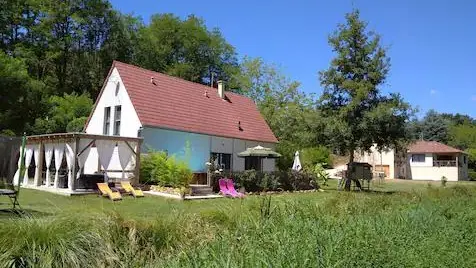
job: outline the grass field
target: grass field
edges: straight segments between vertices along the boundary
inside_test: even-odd
[[[444,188],[437,182],[433,183],[405,181],[389,181],[374,185],[372,192],[354,192],[348,193],[335,191],[335,180],[331,184],[324,192],[283,194],[270,196],[251,196],[243,200],[220,199],[182,202],[149,196],[138,200],[127,197],[122,201],[114,203],[106,199],[93,196],[64,197],[32,190],[21,190],[20,205],[31,214],[32,218],[21,218],[6,214],[0,214],[0,267],[255,267],[476,267],[476,183],[450,183]]]

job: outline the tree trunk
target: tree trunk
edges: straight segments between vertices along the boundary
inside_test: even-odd
[[[346,191],[350,191],[351,185],[351,174],[352,170],[351,165],[348,165],[348,168],[346,174],[344,190]],[[354,161],[354,154],[355,148],[353,147],[352,146],[349,150],[349,164],[353,163]]]

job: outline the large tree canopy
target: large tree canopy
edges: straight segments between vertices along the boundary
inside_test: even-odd
[[[42,104],[42,100],[41,89],[44,85],[28,76],[27,67],[22,60],[13,58],[0,51],[0,130],[9,130],[15,133],[20,133],[24,130],[24,126],[33,122],[37,112],[43,111]]]
[[[339,25],[337,31],[330,35],[329,43],[337,56],[331,61],[329,69],[320,72],[320,81],[324,89],[320,101],[320,109],[327,122],[325,129],[330,142],[335,148],[349,154],[352,163],[355,149],[366,151],[374,144],[381,148],[395,144],[397,141],[405,138],[405,125],[411,113],[410,106],[397,94],[383,95],[379,89],[384,83],[390,68],[390,62],[386,54],[386,49],[381,46],[379,35],[366,30],[367,24],[360,19],[359,11],[355,10],[346,15],[346,23]]]
[[[150,24],[146,25],[139,18],[122,14],[114,9],[108,0],[75,0],[67,1],[45,0],[22,0],[0,1],[0,27],[1,71],[0,81],[2,96],[0,112],[6,119],[1,119],[0,128],[9,129],[18,134],[26,130],[29,134],[47,131],[67,131],[65,123],[47,127],[44,123],[52,117],[60,117],[64,115],[51,115],[51,96],[62,97],[66,94],[86,94],[92,99],[96,98],[113,60],[117,60],[177,76],[192,81],[207,84],[211,83],[210,78],[228,80],[239,70],[235,50],[222,36],[218,29],[208,30],[202,19],[192,16],[185,19],[169,14],[157,14],[152,16]],[[81,120],[76,120],[74,129],[78,130]]]
[[[237,84],[234,90],[249,97],[255,101],[263,116],[280,142],[277,146],[277,150],[284,156],[278,160],[278,166],[282,169],[286,169],[292,166],[293,157],[296,150],[300,150],[304,148],[317,146],[322,140],[320,136],[322,133],[319,122],[321,122],[319,115],[315,108],[315,101],[312,95],[306,94],[299,90],[300,84],[296,81],[292,81],[283,74],[279,68],[271,64],[267,64],[260,58],[255,58],[245,57],[241,63],[240,68],[240,72],[232,78]]]
[[[216,79],[229,80],[231,75],[237,71],[238,65],[234,47],[227,43],[218,29],[208,30],[203,20],[191,15],[187,19],[182,20],[178,17],[171,14],[159,14],[152,16],[150,25],[140,28],[135,61],[139,65],[145,68],[161,72],[163,72],[195,82],[209,84],[212,78]]]

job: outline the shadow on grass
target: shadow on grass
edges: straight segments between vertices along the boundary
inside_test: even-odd
[[[30,209],[14,209],[2,208],[4,209],[0,209],[0,220],[6,219],[21,218],[42,217],[43,217],[51,215],[51,213],[43,212]]]
[[[336,189],[338,188],[330,187],[322,187],[323,190],[327,192],[345,192],[360,193],[364,193],[382,195],[388,195],[395,194],[401,192],[401,191],[396,190],[376,189],[364,189],[360,190],[356,189],[352,189],[349,191],[345,191],[344,189],[340,190]]]
[[[393,190],[381,190],[369,189],[371,190],[367,190],[363,191],[363,192],[371,194],[382,195],[390,195],[394,194],[399,193],[399,191]]]

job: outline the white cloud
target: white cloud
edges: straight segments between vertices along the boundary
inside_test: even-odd
[[[430,89],[430,94],[433,95],[434,95],[438,92],[434,89],[432,89],[431,91]]]

